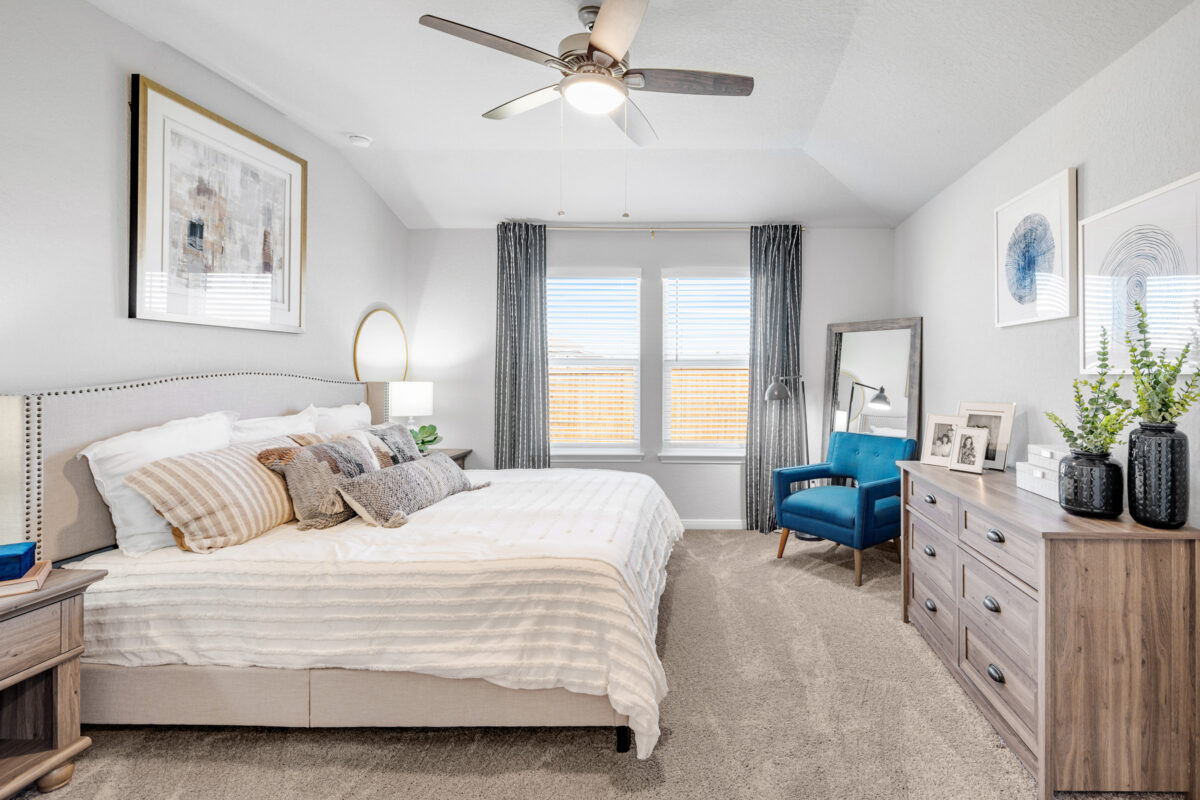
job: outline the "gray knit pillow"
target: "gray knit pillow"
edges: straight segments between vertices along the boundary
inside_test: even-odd
[[[393,463],[397,464],[419,460],[422,456],[412,434],[405,424],[377,425],[367,429],[368,433],[381,440],[393,455]]]
[[[354,516],[355,511],[346,507],[337,491],[337,486],[342,480],[379,470],[378,459],[368,446],[353,438],[344,438],[326,442],[313,444],[303,447],[278,447],[258,452],[258,462],[285,478],[300,530],[329,528]]]
[[[459,492],[482,488],[490,483],[473,486],[463,471],[445,453],[435,453],[426,457],[348,479],[339,481],[338,490],[348,505],[370,524],[390,528],[400,527],[408,521],[408,515]]]

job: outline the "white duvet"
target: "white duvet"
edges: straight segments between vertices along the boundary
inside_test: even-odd
[[[449,678],[482,678],[509,688],[556,688],[608,696],[615,711],[629,716],[640,758],[648,758],[659,736],[658,707],[668,688],[655,645],[659,600],[665,585],[667,559],[683,528],[677,514],[658,485],[647,476],[613,470],[550,470],[469,471],[474,483],[492,480],[491,487],[455,495],[415,514],[401,529],[371,528],[357,518],[325,531],[299,532],[292,523],[242,545],[203,555],[165,548],[135,559],[110,550],[69,566],[109,570],[85,595],[85,660],[124,666],[175,664],[414,671]]]

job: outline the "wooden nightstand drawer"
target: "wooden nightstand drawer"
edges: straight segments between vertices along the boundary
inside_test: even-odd
[[[59,654],[61,647],[61,610],[58,603],[36,609],[0,622],[0,679],[6,678],[43,662]]]
[[[960,609],[974,617],[976,623],[1003,651],[1005,657],[1018,665],[1028,675],[1037,677],[1037,651],[1038,607],[1036,600],[981,561],[964,552],[960,559],[961,581]]]
[[[1039,559],[1039,539],[1029,531],[1003,522],[985,511],[964,503],[961,508],[961,524],[958,531],[959,539],[977,552],[985,559],[1005,569],[1035,589],[1038,588],[1037,566]]]
[[[909,562],[914,573],[918,573],[948,596],[954,596],[954,581],[956,557],[958,548],[954,540],[946,536],[919,516],[909,514],[909,533],[907,540],[909,544]]]
[[[1037,682],[1021,670],[1014,661],[1007,657],[999,646],[977,627],[969,615],[961,615],[959,623],[959,665],[966,677],[985,697],[1031,749],[1037,748]]]
[[[908,506],[930,520],[946,534],[953,536],[956,531],[956,500],[955,496],[919,479],[909,476],[909,489]]]

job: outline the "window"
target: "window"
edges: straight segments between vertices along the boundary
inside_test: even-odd
[[[547,329],[549,356],[549,413],[551,449],[560,455],[576,452],[636,452],[640,445],[640,331],[639,322],[640,278],[636,272],[585,277],[574,274],[569,277],[551,275],[547,281]]]
[[[663,279],[663,437],[665,450],[684,449],[691,451],[744,452],[747,415],[750,298],[749,277],[744,275],[710,276],[683,276],[665,275]]]

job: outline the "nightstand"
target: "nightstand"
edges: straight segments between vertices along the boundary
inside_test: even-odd
[[[466,469],[466,457],[474,451],[471,449],[442,448],[430,448],[428,452],[440,452],[445,454],[461,468]]]
[[[80,736],[79,658],[83,650],[83,593],[88,585],[106,576],[106,571],[54,569],[39,591],[0,598],[0,798],[8,798],[36,780],[40,791],[49,792],[68,784],[74,774],[73,758],[92,743],[89,737]]]

